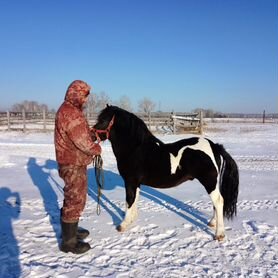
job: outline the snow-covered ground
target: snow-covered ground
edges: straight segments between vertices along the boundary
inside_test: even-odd
[[[114,156],[109,142],[102,143],[105,175],[105,187],[102,200],[101,215],[96,215],[96,185],[93,168],[88,168],[89,183],[87,204],[80,225],[90,230],[88,241],[93,249],[82,255],[66,254],[59,251],[58,244],[60,240],[59,211],[63,198],[62,190],[63,182],[58,176],[53,143],[53,134],[9,132],[0,133],[0,278],[19,277],[137,277],[253,277],[278,277],[278,124],[226,123],[209,123],[204,134],[216,142],[222,143],[237,161],[240,172],[240,185],[238,205],[238,216],[232,221],[226,221],[226,238],[224,242],[213,241],[213,232],[206,225],[212,214],[211,202],[203,187],[196,181],[187,182],[173,189],[159,190],[142,186],[139,204],[139,218],[126,233],[118,233],[115,228],[123,217],[125,206],[125,193],[122,180],[118,173]],[[190,135],[158,135],[163,142],[174,141]]]

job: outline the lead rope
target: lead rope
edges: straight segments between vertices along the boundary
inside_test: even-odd
[[[98,155],[94,157],[94,161],[93,162],[95,169],[95,175],[96,181],[98,188],[97,206],[97,215],[100,215],[101,210],[100,207],[100,199],[102,194],[102,190],[104,186],[104,174],[102,166],[103,166],[103,161],[101,155]]]

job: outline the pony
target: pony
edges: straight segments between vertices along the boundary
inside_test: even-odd
[[[213,215],[208,224],[211,228],[216,229],[214,238],[220,242],[225,238],[224,218],[231,219],[237,214],[237,204],[239,181],[239,176],[237,164],[223,146],[203,137],[193,137],[166,144],[154,136],[143,121],[134,114],[127,111],[116,106],[108,105],[99,113],[96,124],[92,128],[93,140],[103,141],[107,139],[111,142],[112,149],[116,158],[118,170],[124,181],[126,194],[126,210],[124,218],[117,230],[121,232],[125,231],[137,217],[137,203],[140,191],[140,185],[145,185],[156,188],[171,188],[190,180],[197,179],[205,188],[211,199],[213,206]]]

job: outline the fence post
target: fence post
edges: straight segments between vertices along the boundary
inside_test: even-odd
[[[10,131],[10,113],[11,112],[7,111],[7,123],[8,131]]]
[[[263,112],[263,123],[265,123],[265,109]]]
[[[174,112],[170,113],[172,114],[173,126],[173,134],[176,134],[176,120],[174,116],[175,116],[175,113]]]
[[[148,127],[150,131],[151,129],[151,112],[148,113],[148,117],[149,127]]]
[[[23,131],[25,134],[26,130],[26,118],[25,109],[23,109],[22,112],[23,127]]]
[[[203,110],[200,110],[200,134],[203,135]]]
[[[46,110],[44,106],[43,111],[43,129],[45,133],[46,131]]]

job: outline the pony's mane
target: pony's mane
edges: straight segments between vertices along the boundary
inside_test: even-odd
[[[144,122],[144,121],[134,114],[116,106],[109,106],[105,109],[110,110],[111,114],[115,115],[115,120],[117,124],[118,129],[122,129],[124,135],[130,137],[130,140],[136,142],[137,144],[141,144],[142,143],[146,140],[152,140],[155,142],[163,143],[153,135],[148,128]]]

